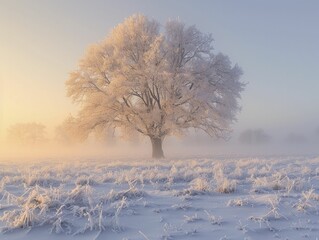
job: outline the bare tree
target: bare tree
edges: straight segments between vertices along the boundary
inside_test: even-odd
[[[238,100],[245,85],[239,80],[242,73],[241,69],[236,65],[233,67],[228,57],[220,53],[215,55],[213,51],[211,34],[202,34],[195,26],[188,27],[178,21],[168,21],[162,30],[159,23],[141,15],[133,15],[114,28],[104,40],[90,47],[85,56],[80,62],[77,70],[71,73],[66,83],[68,95],[76,102],[81,104],[81,109],[77,117],[78,121],[78,127],[87,135],[97,127],[118,129],[121,134],[126,135],[136,132],[148,137],[152,143],[153,157],[158,158],[164,157],[162,143],[166,136],[186,133],[189,128],[201,129],[211,136],[222,137],[230,130],[230,125],[234,120],[239,109]]]
[[[24,144],[22,145],[35,144],[43,143],[46,141],[45,134],[45,127],[43,124],[35,123],[18,123],[8,128],[7,136],[9,142],[17,144]]]

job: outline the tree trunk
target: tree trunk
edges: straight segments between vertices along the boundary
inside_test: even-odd
[[[152,145],[152,157],[155,158],[164,158],[164,155],[162,147],[162,140],[163,139],[159,138],[150,137]]]

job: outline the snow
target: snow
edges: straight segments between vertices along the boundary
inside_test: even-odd
[[[318,215],[319,197],[319,156],[284,156],[258,157],[226,157],[152,160],[148,159],[113,159],[47,160],[28,162],[0,162],[0,239],[86,239],[119,239],[123,240],[174,239],[319,239],[319,219]]]

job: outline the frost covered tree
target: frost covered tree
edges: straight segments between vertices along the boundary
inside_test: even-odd
[[[201,129],[211,136],[222,137],[230,130],[230,126],[239,110],[238,100],[241,92],[244,88],[244,84],[239,80],[242,72],[238,65],[232,66],[228,57],[220,53],[213,53],[212,36],[201,32],[194,26],[187,26],[179,21],[168,21],[162,29],[158,22],[141,15],[133,15],[114,28],[104,40],[90,47],[76,70],[72,72],[66,83],[68,95],[75,102],[80,103],[81,108],[77,116],[78,122],[77,128],[82,131],[82,136],[87,136],[96,128],[103,129],[107,128],[116,129],[122,134],[126,135],[137,132],[149,138],[152,144],[153,158],[159,158],[164,157],[162,146],[163,141],[167,136],[184,134],[189,129]]]

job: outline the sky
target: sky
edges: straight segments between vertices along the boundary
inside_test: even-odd
[[[302,1],[292,0],[242,0],[217,1],[209,0],[195,1],[185,0],[181,1],[155,0],[126,0],[107,1],[93,0],[88,1],[80,0],[56,1],[42,0],[0,0],[0,140],[5,138],[6,130],[10,125],[21,122],[37,122],[45,124],[48,128],[49,133],[71,113],[76,111],[75,107],[66,96],[65,82],[69,73],[73,71],[88,46],[105,38],[112,28],[132,14],[140,13],[157,20],[163,24],[169,19],[179,19],[189,25],[195,24],[201,31],[213,34],[215,51],[227,54],[233,63],[237,63],[245,71],[242,80],[247,83],[246,89],[243,93],[241,102],[242,110],[233,129],[238,132],[248,128],[261,128],[272,134],[288,134],[292,132],[311,135],[319,126],[319,27],[319,1],[313,0]]]

